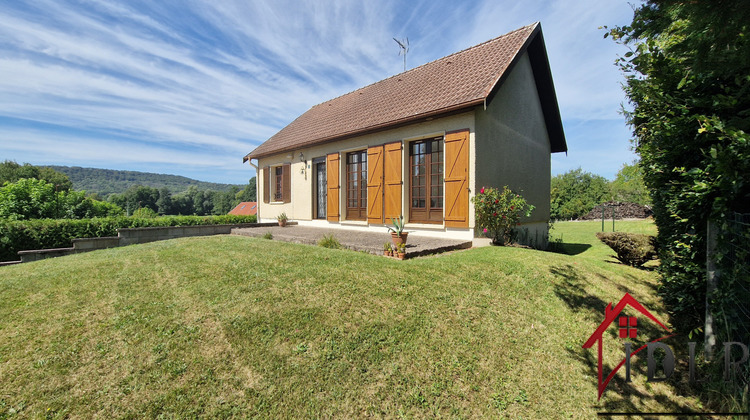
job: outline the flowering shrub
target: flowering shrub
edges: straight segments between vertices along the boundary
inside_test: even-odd
[[[477,227],[481,229],[484,234],[491,238],[493,243],[499,245],[512,243],[515,239],[516,234],[515,229],[520,223],[521,215],[528,217],[535,207],[527,203],[523,197],[504,186],[502,191],[495,188],[482,187],[478,194],[472,198],[475,209]]]

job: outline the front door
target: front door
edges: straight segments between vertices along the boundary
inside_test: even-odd
[[[315,190],[315,218],[320,219],[326,219],[327,195],[327,188],[326,165],[324,159],[323,161],[315,164],[316,189]]]

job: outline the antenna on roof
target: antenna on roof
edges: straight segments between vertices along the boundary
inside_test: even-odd
[[[399,46],[401,50],[399,51],[399,55],[403,54],[404,60],[404,73],[406,70],[406,56],[409,50],[409,42],[408,37],[400,41],[394,37],[393,39]]]

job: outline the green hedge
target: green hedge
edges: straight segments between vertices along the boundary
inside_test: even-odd
[[[607,245],[617,253],[617,259],[624,264],[639,267],[651,260],[657,259],[657,244],[656,237],[642,234],[621,232],[596,232],[597,238]]]
[[[80,219],[43,219],[18,221],[0,220],[0,261],[13,261],[19,259],[17,252],[23,250],[58,248],[72,246],[72,240],[78,238],[117,236],[117,229],[122,228],[206,225],[249,223],[257,222],[256,216],[237,216],[223,215],[221,216],[167,216],[155,218],[114,217],[104,218]]]

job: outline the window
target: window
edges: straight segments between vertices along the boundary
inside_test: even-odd
[[[442,137],[432,139],[412,142],[409,147],[410,175],[410,221],[430,223],[441,223],[443,219],[443,164],[444,154]]]
[[[267,203],[272,202],[278,202],[289,203],[291,200],[291,171],[290,164],[284,164],[280,166],[267,166],[263,168],[263,202]]]
[[[274,187],[275,185],[274,192],[274,201],[283,201],[283,168],[280,166],[274,168]]]
[[[365,220],[367,215],[367,152],[364,150],[355,152],[347,153],[346,168],[347,209],[346,218],[349,220]]]

